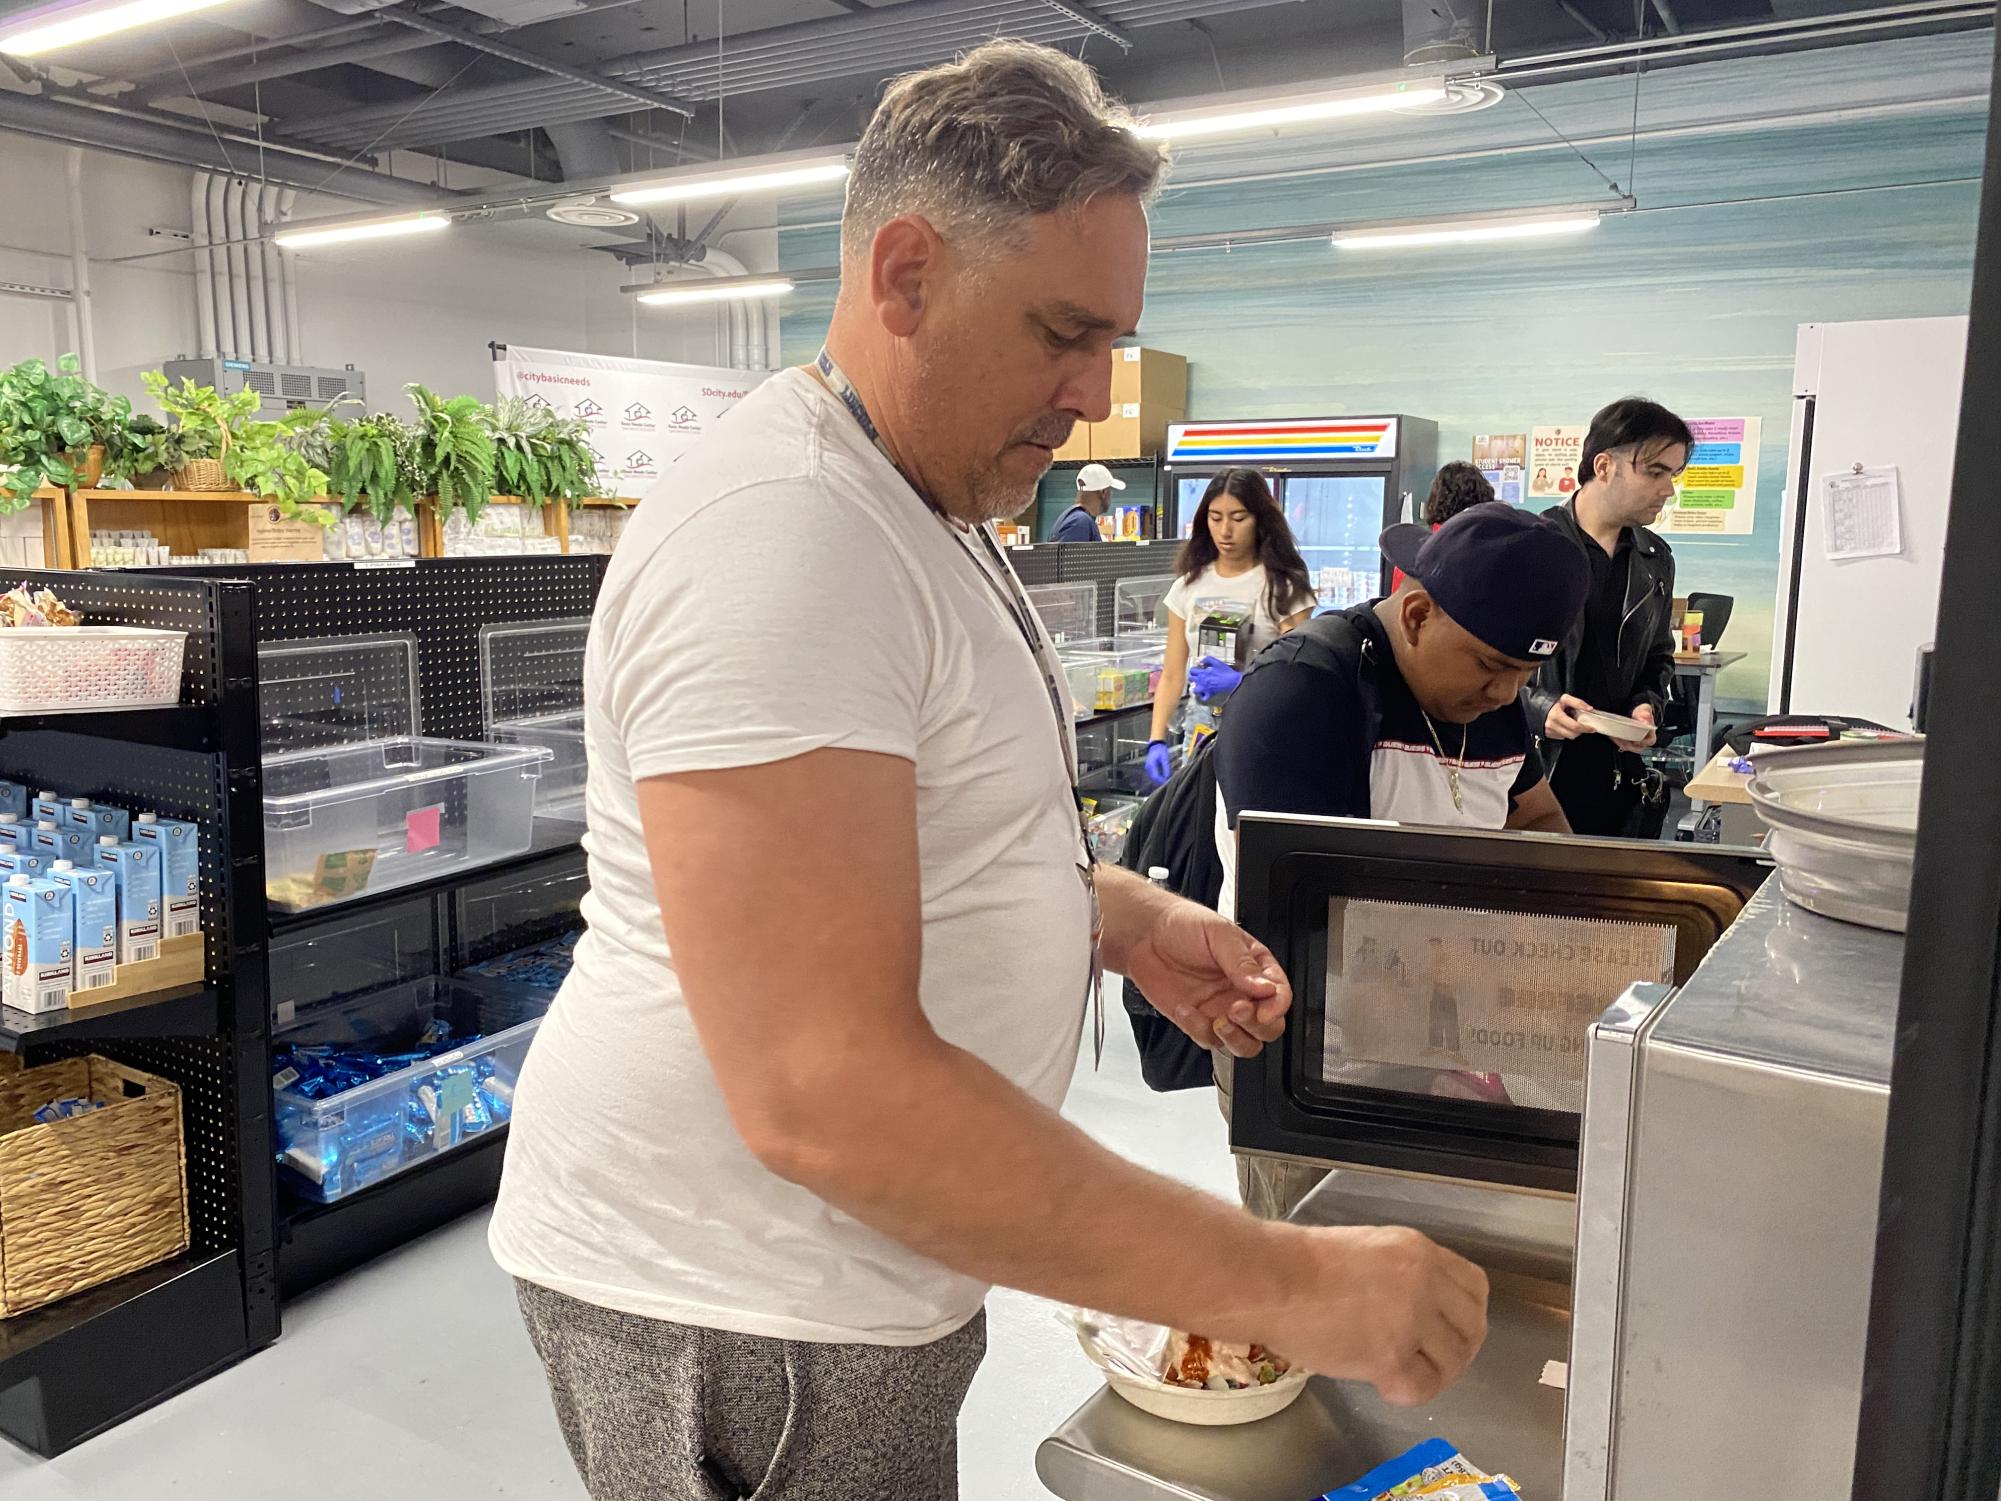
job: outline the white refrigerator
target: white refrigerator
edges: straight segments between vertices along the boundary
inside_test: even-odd
[[[1966,316],[1801,325],[1798,331],[1770,699],[1772,713],[1830,714],[1868,719],[1895,728],[1908,728],[1918,650],[1934,638],[1968,327]],[[1864,557],[1830,557],[1829,476],[1879,477],[1894,469],[1900,550]]]

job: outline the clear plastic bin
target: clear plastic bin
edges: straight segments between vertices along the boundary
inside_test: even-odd
[[[589,617],[486,625],[479,633],[485,736],[499,744],[539,746],[551,753],[537,788],[535,816],[570,823],[584,823],[587,764],[584,747],[583,682]]]
[[[1168,624],[1165,597],[1179,575],[1168,573],[1120,578],[1115,582],[1113,629],[1116,636],[1165,639]]]
[[[527,852],[532,842],[535,790],[546,749],[406,737],[291,752],[263,759],[267,895],[272,906],[285,911],[305,910],[405,885]]]
[[[1101,628],[1098,623],[1098,585],[1093,582],[1028,585],[1023,591],[1036,609],[1039,621],[1053,643],[1082,642],[1098,637]]]
[[[497,1130],[511,1117],[514,1083],[547,1003],[532,994],[509,994],[433,976],[316,1009],[280,1035],[274,1100],[279,1162],[288,1181],[300,1194],[322,1202],[334,1201]],[[326,1098],[309,1098],[297,1070],[286,1066],[292,1048],[319,1047],[338,1053],[388,1056],[420,1050],[429,1028],[442,1021],[464,1042]]]
[[[1075,715],[1082,719],[1098,713],[1135,707],[1152,702],[1164,663],[1164,642],[1114,637],[1067,643],[1059,648],[1058,656],[1068,678]]]
[[[273,907],[294,912],[341,902],[524,853],[533,843],[533,806],[541,769],[551,758],[546,748],[429,738],[418,735],[416,645],[408,636],[386,636],[268,644],[259,653],[267,896]]]

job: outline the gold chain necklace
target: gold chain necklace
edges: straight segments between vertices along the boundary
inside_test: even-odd
[[[1447,760],[1439,734],[1428,713],[1420,709],[1436,749],[1439,762],[1445,769],[1452,800],[1456,811],[1463,814],[1465,810],[1461,782],[1461,774],[1464,767],[1470,727],[1462,725],[1461,749],[1456,763]]]

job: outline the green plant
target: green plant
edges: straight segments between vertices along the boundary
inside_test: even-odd
[[[286,430],[281,422],[259,421],[241,424],[223,458],[225,474],[243,490],[275,501],[282,515],[331,527],[335,518],[329,511],[311,504],[328,493],[328,476],[285,443]]]
[[[404,387],[418,411],[418,467],[426,488],[436,496],[440,522],[461,507],[474,522],[494,493],[495,445],[484,424],[482,404],[470,396],[443,398],[417,382]]]
[[[596,462],[585,440],[588,428],[581,419],[560,417],[547,406],[508,396],[484,410],[482,419],[495,448],[495,486],[501,493],[519,496],[538,507],[552,500],[574,503],[597,492]]]
[[[334,518],[311,503],[327,492],[327,475],[288,443],[288,429],[283,422],[251,420],[261,404],[257,393],[247,389],[225,395],[185,378],[176,386],[160,372],[146,372],[141,379],[172,420],[170,429],[147,440],[148,456],[164,467],[178,469],[197,459],[220,459],[227,477],[244,491],[272,499],[284,515],[329,526]]]
[[[332,444],[329,493],[341,500],[344,510],[352,510],[365,495],[370,511],[378,520],[387,521],[399,506],[414,509],[416,499],[426,486],[420,463],[420,439],[416,428],[389,414],[372,414],[340,426]]]
[[[96,443],[106,447],[106,474],[113,479],[128,478],[137,452],[128,437],[131,406],[126,398],[110,394],[81,376],[78,357],[64,354],[53,371],[39,359],[25,360],[0,373],[0,471],[0,511],[22,509],[41,485],[72,486],[80,481],[74,458]]]

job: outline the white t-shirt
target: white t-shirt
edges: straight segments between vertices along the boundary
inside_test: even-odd
[[[675,466],[675,483],[640,507],[619,543],[597,606],[586,659],[589,890],[575,963],[522,1068],[490,1245],[507,1272],[594,1304],[645,1316],[775,1338],[902,1345],[933,1341],[976,1313],[987,1288],[913,1252],[766,1170],[740,1140],[686,1009],[665,938],[638,817],[636,782],[661,775],[766,764],[830,746],[886,753],[915,762],[922,907],[921,1005],[936,1031],[1051,1108],[1060,1104],[1073,1068],[1089,966],[1089,901],[1077,873],[1080,837],[1058,730],[1041,670],[968,551],[924,506],[836,399],[805,371],[788,370],[758,388]]]
[[[1225,578],[1211,562],[1193,582],[1184,577],[1177,578],[1164,597],[1165,608],[1185,621],[1191,665],[1199,659],[1199,627],[1210,615],[1249,616],[1251,620],[1251,656],[1280,637],[1283,619],[1314,606],[1316,597],[1310,590],[1298,599],[1281,615],[1274,617],[1266,598],[1267,569],[1260,563],[1241,575]]]

